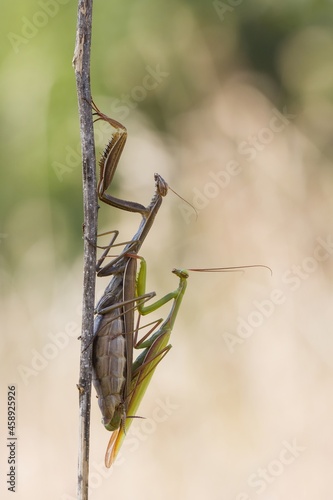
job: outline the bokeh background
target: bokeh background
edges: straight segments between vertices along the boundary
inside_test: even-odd
[[[129,138],[111,190],[115,195],[148,204],[154,191],[153,174],[158,171],[177,192],[196,207],[198,216],[171,192],[164,201],[156,223],[142,249],[149,266],[148,288],[161,296],[178,286],[171,268],[266,264],[274,274],[259,268],[232,274],[191,274],[186,295],[172,337],[173,348],[158,369],[139,412],[143,420],[134,421],[118,464],[109,472],[102,464],[109,435],[101,424],[96,400],[92,401],[91,448],[91,499],[128,499],[293,500],[332,499],[333,411],[332,388],[333,364],[332,310],[333,244],[331,217],[333,210],[332,134],[333,130],[333,16],[331,3],[306,0],[294,2],[252,1],[114,0],[94,3],[91,81],[94,99],[104,112],[127,125]],[[1,291],[0,484],[1,498],[12,498],[6,487],[7,460],[6,431],[7,385],[17,384],[17,499],[73,499],[76,495],[78,428],[78,381],[82,288],[82,200],[79,131],[74,75],[71,64],[74,49],[77,5],[74,0],[18,1],[1,5],[1,139],[0,254]],[[119,228],[122,241],[132,237],[141,217],[102,206],[99,215],[100,232]],[[99,153],[109,138],[110,130],[96,123],[96,140]],[[97,297],[108,282],[98,278]],[[168,314],[168,305],[157,316]]]

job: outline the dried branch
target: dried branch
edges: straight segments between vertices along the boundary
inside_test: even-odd
[[[79,389],[79,411],[80,415],[79,428],[78,486],[77,496],[78,500],[88,500],[88,493],[89,453],[90,423],[92,353],[93,322],[94,316],[96,248],[97,220],[96,174],[95,165],[95,154],[92,113],[90,104],[91,100],[90,79],[90,58],[92,15],[92,0],[79,0],[76,37],[76,43],[73,61],[76,79],[79,112],[82,156],[84,218],[84,260],[83,293],[82,326]]]

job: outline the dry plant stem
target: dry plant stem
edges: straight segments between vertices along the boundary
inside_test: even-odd
[[[90,58],[92,15],[92,0],[79,0],[76,37],[76,43],[73,61],[76,79],[80,122],[81,147],[82,151],[83,187],[84,222],[84,260],[83,293],[82,326],[79,389],[79,443],[77,500],[88,500],[89,449],[90,423],[91,389],[93,325],[94,316],[96,255],[97,209],[95,155],[92,114],[91,110],[90,69]]]

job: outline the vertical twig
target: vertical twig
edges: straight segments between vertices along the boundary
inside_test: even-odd
[[[97,218],[96,176],[95,169],[95,155],[92,114],[90,103],[91,99],[90,82],[90,58],[92,15],[92,0],[79,0],[75,51],[73,61],[75,71],[80,122],[83,177],[84,231],[84,267],[83,290],[82,329],[79,389],[79,411],[80,415],[79,428],[78,486],[78,500],[88,500],[89,451],[90,421],[91,386],[91,380],[92,362],[91,358],[93,330],[95,279]]]

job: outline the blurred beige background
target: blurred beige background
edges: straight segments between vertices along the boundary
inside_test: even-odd
[[[159,172],[174,189],[196,207],[199,218],[171,192],[164,201],[155,225],[141,250],[149,265],[148,288],[161,296],[178,286],[172,267],[207,267],[266,264],[274,273],[252,268],[243,273],[192,274],[172,337],[173,348],[158,369],[139,411],[145,419],[134,421],[117,464],[109,471],[102,465],[109,434],[104,430],[95,396],[92,401],[91,442],[91,499],[126,499],[294,500],[331,499],[333,342],[331,328],[332,318],[333,237],[331,223],[333,208],[332,152],[331,141],[333,125],[332,14],[309,1],[290,8],[287,3],[253,2],[251,6],[238,2],[156,2],[146,1],[95,3],[92,73],[93,95],[101,110],[126,124],[129,137],[112,189],[118,196],[148,204],[153,193],[153,172]],[[6,440],[7,385],[17,384],[17,499],[72,499],[76,497],[78,426],[78,376],[82,289],[82,208],[78,125],[73,71],[71,67],[76,17],[76,3],[54,0],[52,8],[31,1],[5,7],[1,56],[1,115],[2,143],[0,247],[1,296],[0,485],[1,498],[11,498],[4,475],[8,472]],[[124,241],[135,233],[141,217],[104,206],[100,208],[100,232],[118,228]],[[110,131],[98,122],[95,134],[99,153],[109,139]],[[101,295],[108,280],[97,279],[97,298]],[[155,317],[166,316],[167,305]]]

